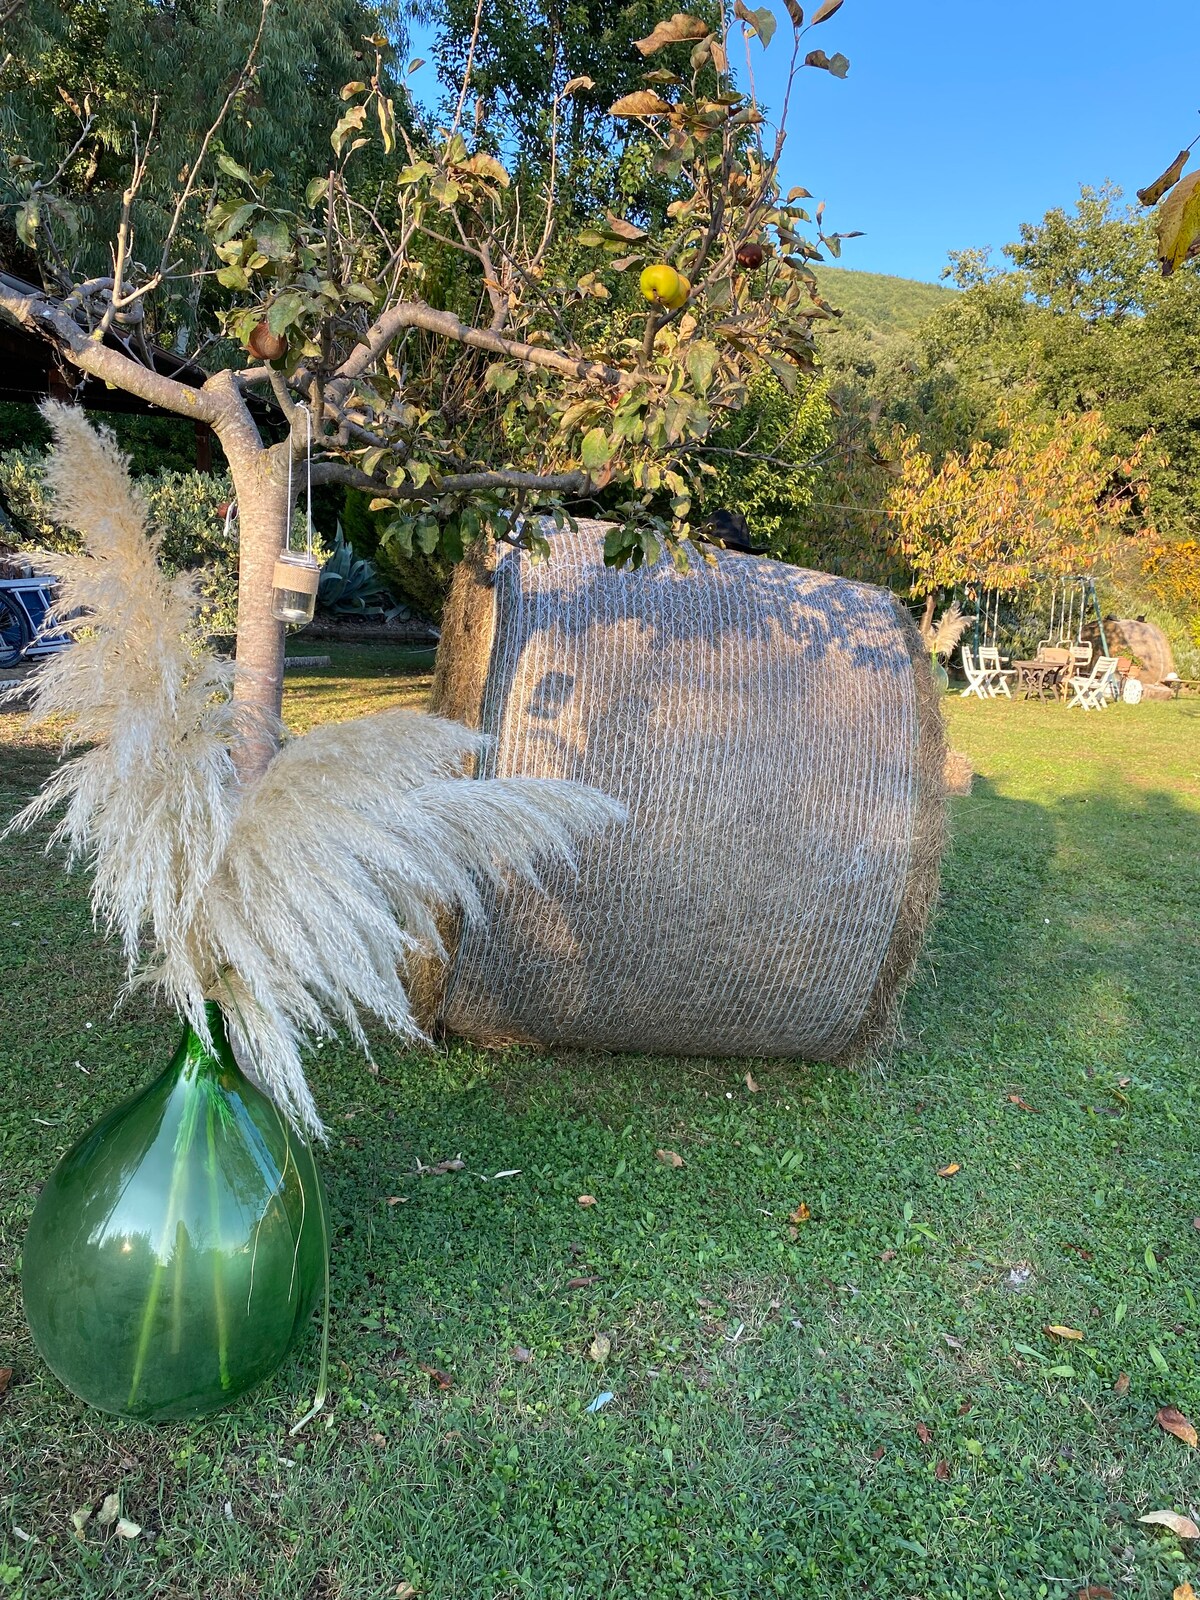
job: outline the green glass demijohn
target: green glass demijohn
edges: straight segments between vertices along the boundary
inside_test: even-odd
[[[222,1407],[268,1376],[281,1362],[298,1330],[306,1324],[326,1279],[328,1257],[324,1200],[309,1144],[238,1068],[229,1045],[220,1007],[207,1005],[211,1052],[189,1027],[168,1067],[156,1081],[110,1113],[64,1156],[39,1197],[25,1242],[22,1279],[25,1310],[38,1350],[63,1383],[80,1398],[104,1411],[150,1420],[197,1416]]]

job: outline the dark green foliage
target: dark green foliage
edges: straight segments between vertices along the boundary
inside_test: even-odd
[[[715,474],[701,479],[700,504],[692,519],[699,522],[709,510],[733,508],[748,520],[755,542],[769,546],[772,556],[812,565],[807,508],[820,477],[822,453],[829,444],[831,419],[824,385],[812,383],[794,396],[788,394],[769,371],[752,379],[746,404],[712,439],[713,452],[706,457]]]
[[[428,1600],[738,1600],[777,1595],[792,1600],[1060,1600],[1096,1583],[1132,1600],[1158,1600],[1200,1575],[1195,1552],[1136,1519],[1153,1508],[1196,1512],[1195,1454],[1154,1425],[1161,1404],[1200,1420],[1195,1204],[1200,860],[1199,722],[1181,706],[1115,707],[1098,719],[1046,705],[949,701],[952,740],[977,766],[976,796],[957,803],[940,917],[906,1012],[907,1044],[882,1068],[482,1052],[460,1045],[415,1055],[379,1040],[376,1076],[348,1049],[313,1054],[314,1085],[333,1134],[324,1156],[334,1236],[331,1416],[287,1439],[316,1382],[317,1328],[266,1388],[207,1424],[150,1429],[81,1412],[37,1361],[18,1313],[20,1243],[38,1183],[80,1131],[156,1069],[175,1024],[134,1006],[108,1015],[119,986],[118,952],[95,944],[84,884],[42,857],[40,838],[9,842],[0,856],[0,896],[11,909],[0,954],[0,1350],[15,1376],[0,1406],[0,1571],[23,1600],[133,1600],[153,1590],[185,1600],[377,1600],[409,1582]],[[390,649],[362,676],[337,649],[330,672],[288,677],[288,712],[349,714],[403,695]],[[9,815],[52,758],[10,719],[0,730],[0,811]],[[144,1532],[131,1542],[71,1531],[71,1512],[112,1488]],[[1067,1348],[1043,1333],[1065,1323],[1086,1336]],[[597,1332],[612,1340],[602,1364],[588,1358]],[[461,1153],[462,1172],[419,1173]]]
[[[418,547],[407,551],[399,540],[386,537],[385,532],[393,512],[369,512],[369,496],[356,490],[346,490],[342,511],[342,526],[346,538],[356,551],[372,559],[388,589],[400,600],[420,615],[435,621],[440,618],[453,570],[452,563],[442,555],[427,553]]]
[[[187,472],[197,469],[195,425],[185,419],[168,416],[142,416],[113,412],[88,411],[89,420],[110,430],[130,459],[130,470],[134,477],[165,470]],[[31,403],[0,402],[0,452],[33,446],[46,451],[50,446],[50,433],[36,406]],[[222,471],[225,457],[216,436],[211,435],[211,447],[214,471]]]
[[[178,189],[179,173],[194,156],[245,60],[259,23],[259,0],[200,0],[194,5],[164,7],[147,0],[26,1],[6,26],[5,45],[15,57],[5,71],[6,115],[0,126],[0,200],[21,200],[32,180],[47,178],[64,159],[68,162],[58,191],[76,210],[59,218],[59,247],[85,272],[107,272],[136,127],[144,147],[154,103],[158,103],[156,146],[134,213],[138,259],[154,267]],[[280,193],[298,192],[309,177],[328,168],[331,111],[343,83],[362,76],[366,34],[389,31],[402,47],[406,27],[397,7],[358,0],[275,0],[269,9],[254,83],[238,100],[217,144],[254,173],[272,172]],[[185,285],[170,309],[163,327],[193,326],[199,285]],[[178,243],[184,265],[197,266],[206,247],[190,223]],[[22,251],[16,265],[36,274],[37,262]],[[85,115],[93,120],[82,139]]]

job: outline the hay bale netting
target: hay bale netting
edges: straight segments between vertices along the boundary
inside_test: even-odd
[[[936,890],[944,829],[944,743],[938,700],[918,635],[905,609],[885,590],[742,555],[718,552],[715,566],[616,573],[602,565],[603,524],[580,522],[578,531],[553,534],[550,561],[535,565],[512,549],[460,569],[447,602],[432,707],[494,736],[487,774],[569,778],[597,786],[626,802],[632,820],[585,848],[577,876],[553,871],[542,889],[507,884],[488,903],[486,922],[463,931],[440,1010],[445,1027],[472,1040],[682,1054],[841,1058],[859,1053],[886,1027],[918,949]]]
[[[1134,658],[1137,664],[1130,675],[1147,685],[1161,683],[1175,672],[1172,649],[1166,634],[1154,624],[1134,619],[1105,619],[1104,632],[1109,656]],[[1092,620],[1083,627],[1081,636],[1095,647],[1099,648],[1099,625]]]

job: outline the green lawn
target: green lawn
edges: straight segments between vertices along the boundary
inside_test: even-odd
[[[136,1003],[110,1017],[120,978],[116,953],[93,936],[82,878],[67,879],[27,841],[2,846],[0,873],[0,1363],[15,1370],[0,1407],[0,1596],[370,1600],[414,1592],[430,1600],[810,1597],[1021,1597],[1163,1597],[1200,1574],[1195,1552],[1137,1517],[1163,1508],[1200,1516],[1199,1455],[1155,1424],[1162,1404],[1200,1420],[1200,1121],[1196,1069],[1200,1038],[1200,713],[1189,703],[1071,714],[1057,706],[950,702],[953,740],[978,766],[974,797],[957,801],[941,911],[891,1059],[855,1073],[802,1065],[744,1063],[482,1052],[459,1045],[412,1055],[379,1043],[377,1076],[349,1052],[320,1051],[312,1078],[333,1135],[324,1158],[334,1229],[331,1407],[295,1441],[287,1428],[308,1406],[318,1361],[315,1329],[269,1386],[207,1422],[156,1428],[107,1419],[76,1404],[38,1362],[20,1318],[21,1235],[38,1185],[67,1144],[167,1059],[176,1025]],[[297,725],[414,695],[380,655],[355,674],[340,653],[332,670],[287,680]],[[12,718],[0,721],[0,812],[7,814],[47,769],[50,754]],[[72,1529],[71,1512],[115,1490],[143,1532],[133,1541]],[[433,1177],[415,1169],[461,1153],[466,1170]],[[1071,1344],[1047,1336],[1048,1323],[1082,1331]]]

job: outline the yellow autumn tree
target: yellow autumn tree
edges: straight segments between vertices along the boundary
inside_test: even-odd
[[[1092,412],[1047,419],[1013,412],[1000,418],[1007,439],[1002,445],[979,440],[965,454],[950,453],[937,467],[914,435],[901,442],[897,479],[888,500],[896,552],[909,569],[913,596],[928,597],[963,584],[1018,593],[1039,577],[1093,571],[1101,554],[1121,526],[1140,487],[1136,475],[1148,441],[1129,459],[1114,456],[1101,414]]]

